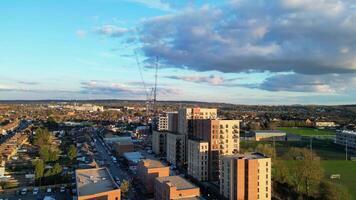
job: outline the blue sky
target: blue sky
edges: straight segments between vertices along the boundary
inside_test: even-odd
[[[350,0],[339,1],[307,0],[259,0],[253,3],[247,0],[206,1],[134,0],[87,0],[35,1],[3,0],[0,9],[0,70],[0,100],[17,99],[146,99],[145,93],[139,71],[141,66],[147,93],[150,93],[154,78],[154,59],[158,57],[159,65],[158,100],[191,100],[251,104],[343,104],[356,103],[356,61],[355,57],[356,51],[356,5]]]

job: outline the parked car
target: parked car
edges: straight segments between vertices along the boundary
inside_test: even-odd
[[[52,188],[50,187],[48,187],[46,191],[47,193],[51,193],[52,192]]]
[[[60,187],[60,191],[61,193],[65,192],[65,187],[63,186]]]
[[[37,195],[39,191],[39,188],[37,187],[36,186],[33,190],[33,195]]]
[[[21,191],[21,195],[26,195],[27,193],[27,188],[23,188]]]

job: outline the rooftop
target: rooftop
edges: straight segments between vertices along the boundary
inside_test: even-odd
[[[347,130],[343,130],[342,132],[343,134],[347,134],[356,135],[356,132],[355,131]]]
[[[259,159],[270,158],[261,153],[255,152],[252,153],[240,154],[232,155],[228,155],[223,157],[225,158],[236,159],[246,159],[248,160]]]
[[[162,163],[161,162],[156,160],[147,159],[142,161],[144,162],[146,167],[149,168],[157,168],[168,167],[166,166]]]
[[[255,131],[251,131],[257,134],[268,134],[281,133],[285,133],[283,134],[287,133],[285,131],[275,130],[253,130]]]
[[[76,170],[76,179],[78,196],[86,196],[118,189],[118,187],[114,181],[113,180],[107,168],[94,168],[92,169],[88,169]]]
[[[128,160],[132,162],[138,163],[143,157],[141,153],[139,152],[125,152],[127,153],[123,153],[123,156]]]
[[[177,188],[177,190],[181,190],[197,188],[197,186],[196,186],[190,182],[180,176],[170,176],[166,177],[159,177],[155,179],[161,183],[168,182],[170,183],[166,183]]]

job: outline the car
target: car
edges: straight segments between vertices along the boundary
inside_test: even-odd
[[[77,190],[76,189],[72,189],[72,194],[76,194]]]
[[[66,191],[64,190],[66,190],[64,186],[62,186],[60,188],[60,192],[62,193]]]
[[[37,195],[39,191],[39,188],[37,187],[36,186],[33,190],[33,195]]]
[[[23,188],[21,191],[21,195],[26,195],[27,193],[27,188]]]
[[[50,187],[48,187],[46,191],[47,193],[51,193],[52,192],[52,188]]]

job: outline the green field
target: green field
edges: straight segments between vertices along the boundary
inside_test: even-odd
[[[331,136],[335,135],[335,131],[322,129],[308,128],[290,127],[279,127],[278,130],[284,131],[290,134],[293,134],[303,136]]]
[[[322,160],[344,160],[345,158],[345,152],[344,147],[334,144],[333,140],[326,139],[320,140],[322,139],[313,139],[312,143],[313,149],[314,152],[319,156],[320,156]],[[276,148],[277,156],[281,156],[285,154],[291,147],[306,148],[310,149],[310,139],[303,139],[300,141],[276,141],[275,144]],[[241,141],[240,144],[241,148],[245,150],[252,151],[253,151],[258,144],[268,144],[273,145],[273,142],[269,141],[262,141],[258,142],[252,141]]]
[[[352,196],[351,200],[352,199],[356,199],[356,162],[354,161],[350,161],[335,160],[331,161],[322,161],[321,163],[325,171],[325,179],[330,180],[330,175],[333,174],[340,174],[342,179],[338,180],[334,180],[332,181],[338,183],[347,187],[349,192]]]

